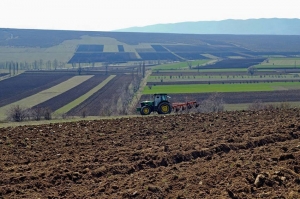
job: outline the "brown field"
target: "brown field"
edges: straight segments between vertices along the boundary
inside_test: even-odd
[[[105,109],[110,112],[113,111],[112,114],[116,112],[117,108],[117,103],[120,96],[120,93],[127,88],[132,81],[132,75],[126,75],[122,74],[124,75],[118,75],[110,81],[102,88],[82,103],[80,104],[76,107],[70,110],[67,114],[70,115],[75,115],[80,116],[82,113],[82,111],[86,111],[87,115],[92,116],[97,116],[101,115],[101,112]]]
[[[0,198],[209,198],[239,198],[243,199],[252,198],[300,198],[300,192],[300,110],[296,109],[253,112],[237,112],[206,114],[187,114],[88,121],[31,126],[0,128],[1,137],[0,144]]]
[[[78,98],[86,93],[93,88],[99,84],[104,80],[108,77],[107,76],[101,75],[95,75],[95,76],[73,88],[61,94],[42,103],[35,106],[36,107],[47,107],[51,109],[53,111],[57,110],[67,104]]]
[[[238,92],[218,93],[219,97],[223,99],[224,103],[229,104],[252,103],[258,100],[262,102],[294,102],[299,101],[300,97],[300,92],[297,90],[282,90],[281,91],[277,91],[255,92]],[[204,100],[208,99],[212,94],[213,93],[197,93],[193,94],[170,94],[171,99],[169,100],[172,102],[183,102],[195,100],[200,103]],[[140,100],[141,101],[149,100],[151,99],[151,95],[143,95]]]
[[[27,72],[17,76],[9,78],[0,82],[0,105],[1,107],[20,100],[50,88],[67,80],[74,76],[74,74],[68,73],[37,73],[39,72],[33,73]]]

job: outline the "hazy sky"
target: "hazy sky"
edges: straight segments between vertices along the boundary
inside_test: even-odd
[[[26,28],[49,29],[82,30],[96,30],[103,31],[112,30],[136,26],[143,26],[161,23],[171,23],[189,21],[201,21],[231,19],[270,18],[300,18],[299,0],[204,0],[0,0],[0,28]]]

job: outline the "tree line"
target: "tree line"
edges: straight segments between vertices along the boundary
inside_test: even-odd
[[[55,70],[58,68],[60,68],[65,67],[66,63],[57,60],[57,59],[45,61],[42,59],[38,60],[34,60],[33,62],[26,62],[28,61],[22,62],[9,61],[5,62],[0,62],[0,69],[2,69],[6,70],[12,75],[18,74],[19,70],[40,70],[44,69],[49,70]]]

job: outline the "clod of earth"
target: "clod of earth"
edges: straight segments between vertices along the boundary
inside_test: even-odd
[[[73,122],[35,126],[23,126],[4,128],[0,128],[1,139],[0,150],[0,197],[7,198],[181,198],[271,198],[279,197],[284,198],[299,198],[300,170],[299,136],[300,116],[299,109],[278,110],[274,110],[225,112],[204,114],[193,113],[176,115],[128,118],[121,118]]]

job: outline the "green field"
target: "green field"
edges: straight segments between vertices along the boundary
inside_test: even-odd
[[[277,57],[279,58],[270,58],[266,60],[260,64],[255,66],[257,69],[262,68],[272,67],[273,68],[283,68],[287,67],[292,68],[290,67],[299,69],[300,67],[300,58],[281,58]]]
[[[237,69],[232,68],[228,69],[230,68],[226,69],[199,69],[199,74],[202,72],[218,72],[222,73],[223,72],[247,72],[247,68],[235,68]],[[197,73],[198,71],[197,69],[192,69],[182,68],[184,69],[172,70],[173,69],[165,70],[157,70],[153,69],[153,73],[154,75],[157,71],[160,72],[158,71],[165,72],[179,73],[186,72],[192,72]],[[266,70],[269,71],[275,71],[273,70]]]
[[[167,93],[199,93],[222,92],[241,92],[264,91],[284,90],[295,89],[300,89],[300,82],[275,82],[273,83],[261,83],[241,84],[237,84],[239,83],[233,84],[201,84],[179,85],[162,85],[152,86],[152,88],[146,87],[144,89],[143,94]]]
[[[300,80],[300,76],[299,78],[297,74],[296,77],[294,73],[289,75],[261,75],[263,76],[256,75],[258,76],[252,75],[254,76],[246,75],[227,75],[229,76],[223,75],[216,75],[212,76],[206,75],[184,76],[177,75],[159,76],[149,76],[148,80],[146,81],[151,82],[161,82],[161,80],[164,82],[193,81],[222,81],[227,82],[225,81],[240,80],[253,80],[251,81],[260,80],[279,80],[292,79],[297,81]]]
[[[189,69],[188,63],[186,62],[175,62],[177,63],[164,64],[156,66],[151,69],[155,70],[176,70]],[[198,65],[199,63],[199,65],[203,65],[211,61],[211,60],[206,59],[208,60],[199,60],[191,61],[192,66],[194,67]],[[195,71],[194,69],[193,71]]]

